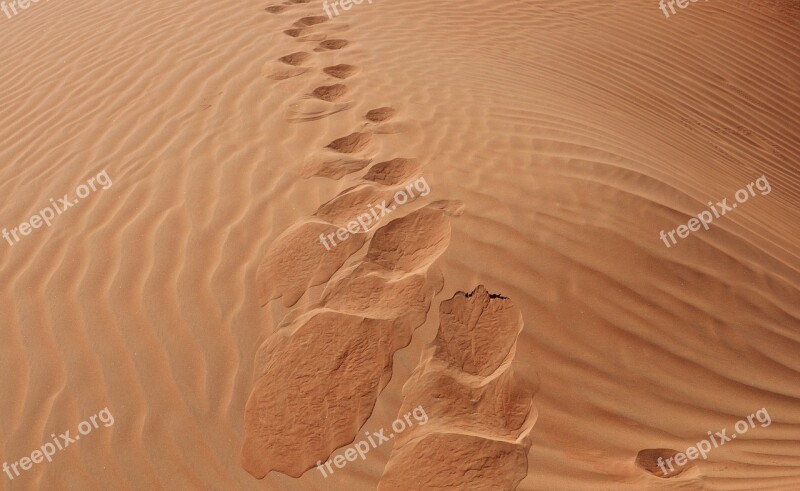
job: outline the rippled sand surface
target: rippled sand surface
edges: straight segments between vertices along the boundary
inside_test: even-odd
[[[115,419],[12,480],[0,469],[0,489],[488,490],[800,490],[800,85],[800,4],[796,0],[696,2],[666,19],[657,2],[373,0],[328,18],[320,0],[257,2],[73,2],[47,0],[0,19],[0,226],[20,237],[0,238],[0,462],[14,463],[107,406]],[[656,460],[668,458],[763,408],[771,417],[672,475],[660,475]],[[317,466],[422,406],[428,417],[324,478]],[[680,227],[725,199],[732,209],[682,239]],[[19,226],[64,196],[77,202],[24,235]],[[366,213],[371,223],[341,239],[335,232]],[[105,171],[109,184],[84,194],[77,188]],[[326,249],[319,234],[337,241]]]

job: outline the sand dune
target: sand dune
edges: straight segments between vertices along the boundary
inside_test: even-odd
[[[800,6],[796,0],[691,2],[666,19],[657,2],[600,2],[527,0],[446,2],[373,0],[327,17],[321,0],[277,0],[260,3],[74,3],[51,0],[0,14],[0,192],[0,226],[11,238],[0,238],[0,311],[3,321],[0,355],[0,462],[14,463],[107,406],[115,420],[12,479],[0,469],[0,489],[241,489],[264,490],[484,489],[551,490],[795,490],[800,488],[800,174],[800,61]],[[430,419],[326,477],[314,468],[422,403]],[[666,477],[657,460],[668,459],[765,407],[771,424],[760,424]],[[673,231],[724,198],[739,206],[667,248],[658,233]],[[340,240],[336,231],[405,189],[417,196]],[[46,225],[21,225],[66,194],[77,202]],[[77,197],[78,187],[105,171],[114,185]],[[734,196],[761,177],[771,186],[738,203]],[[480,300],[499,314],[465,322]],[[422,176],[430,194],[413,187]],[[328,250],[319,234],[337,241]]]

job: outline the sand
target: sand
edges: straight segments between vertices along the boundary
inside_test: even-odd
[[[19,240],[0,238],[0,315],[0,462],[14,463],[107,407],[115,418],[12,480],[0,469],[0,490],[65,489],[421,490],[425,489],[610,490],[797,490],[800,486],[800,176],[796,170],[800,155],[800,5],[796,0],[696,2],[667,19],[655,2],[373,0],[327,18],[320,0],[231,3],[110,1],[80,4],[51,0],[34,3],[11,18],[0,12],[0,193],[0,228],[16,229]],[[772,423],[753,428],[668,477],[658,474],[657,458],[668,458],[765,407]],[[315,467],[422,404],[430,418],[326,477]],[[763,176],[771,187],[668,247],[658,234],[672,231]],[[93,188],[47,225],[29,219],[65,195],[72,198],[105,170],[113,185]],[[362,229],[346,232],[347,224],[403,190],[416,194]],[[337,245],[328,250],[318,238],[332,233]],[[423,177],[430,193],[413,187]]]

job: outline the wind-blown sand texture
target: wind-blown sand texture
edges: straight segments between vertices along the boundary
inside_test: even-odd
[[[107,405],[116,419],[11,481],[0,468],[0,490],[176,489],[337,490],[414,489],[412,476],[440,478],[451,485],[476,455],[488,458],[474,489],[561,490],[798,490],[800,486],[800,61],[800,4],[795,0],[697,1],[667,20],[654,0],[639,2],[556,0],[372,1],[328,19],[319,0],[248,2],[72,2],[49,0],[32,4],[11,19],[0,11],[0,229],[12,229],[104,169],[114,185],[92,195],[12,245],[0,236],[0,462],[14,463]],[[456,301],[478,284],[509,299],[524,319],[493,336],[474,334],[474,357],[460,359],[463,337],[439,338],[438,305]],[[313,467],[366,432],[388,427],[398,415],[430,400],[441,385],[449,412],[430,410],[430,421],[325,478]],[[655,464],[761,408],[768,408],[772,425],[755,428],[670,477],[658,476]],[[422,176],[432,190],[328,251],[317,240]],[[658,237],[763,175],[773,187],[668,249]],[[480,399],[475,412],[460,403]]]

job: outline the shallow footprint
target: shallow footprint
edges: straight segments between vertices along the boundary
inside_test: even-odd
[[[293,66],[298,66],[303,64],[310,59],[312,55],[306,52],[297,52],[284,56],[278,59],[282,63]]]
[[[348,109],[352,106],[352,102],[332,103],[306,96],[306,97],[289,105],[286,112],[286,117],[287,121],[294,123],[314,121]]]
[[[310,69],[303,67],[293,67],[289,69],[279,69],[268,72],[270,73],[265,73],[266,77],[273,80],[283,80],[301,75]]]
[[[298,20],[294,24],[297,26],[303,27],[307,27],[319,24],[327,21],[329,17],[323,16],[310,16],[308,17],[304,17]]]
[[[386,121],[392,118],[396,113],[396,109],[389,107],[382,107],[371,110],[366,113],[365,117],[368,121],[377,123]]]
[[[265,11],[274,14],[280,13],[284,11],[288,8],[286,5],[273,5],[275,6],[270,6],[265,8]]]
[[[269,247],[257,270],[257,279],[259,291],[259,299],[262,306],[274,299],[281,298],[284,306],[288,307],[294,305],[305,293],[311,287],[327,282],[348,258],[364,244],[365,234],[355,234],[336,247],[326,246],[320,237],[336,232],[338,227],[327,223],[312,221],[297,224],[283,234]]]
[[[338,138],[327,145],[326,147],[336,152],[349,154],[358,152],[369,146],[372,141],[372,134],[368,132],[355,132],[344,137]]]
[[[378,491],[404,491],[410,489],[462,489],[511,491],[517,489],[518,484],[527,475],[529,443],[518,444],[492,440],[468,434],[434,433],[422,437],[393,452],[390,460],[385,469],[378,486]],[[435,466],[425,464],[436,461]]]
[[[325,73],[336,78],[343,79],[349,78],[358,72],[358,68],[354,66],[346,64],[337,64],[339,65],[330,66],[323,69]]]
[[[671,462],[680,451],[664,448],[642,449],[637,455],[635,462],[636,466],[647,472],[657,477],[664,479],[676,477],[680,475],[685,471],[694,468],[694,465],[690,460],[685,467],[674,465]]]
[[[319,43],[318,50],[337,50],[341,49],[345,47],[349,44],[349,41],[342,39],[329,39],[331,40],[326,40]]]
[[[295,38],[299,37],[303,35],[307,32],[307,30],[302,28],[295,28],[291,29],[285,30],[283,32],[287,35]]]
[[[342,98],[348,94],[348,90],[346,86],[342,84],[336,84],[328,86],[322,86],[315,88],[311,95],[318,99],[329,102],[333,102]]]
[[[368,111],[364,117],[367,121],[376,125],[375,129],[373,131],[378,134],[395,134],[410,131],[413,127],[407,122],[387,122],[394,118],[397,112],[393,107],[381,107]]]
[[[337,159],[323,162],[315,160],[306,163],[301,173],[302,178],[319,177],[324,177],[336,180],[340,179],[346,175],[362,170],[373,161],[370,159]]]
[[[310,59],[312,55],[306,52],[296,52],[279,58],[276,63],[267,64],[262,71],[266,77],[275,80],[282,80],[298,76],[308,71],[309,68],[300,66]],[[286,65],[290,66],[292,68],[286,68]]]
[[[417,176],[421,173],[422,167],[421,163],[416,159],[400,158],[396,158],[391,160],[378,163],[369,169],[363,179],[387,186],[393,186],[406,183],[413,177]]]
[[[388,200],[391,196],[391,190],[387,190],[369,183],[364,183],[345,190],[336,197],[321,205],[315,213],[314,217],[337,226],[342,226],[351,221],[361,214],[367,213],[369,215],[371,206]],[[368,229],[378,224],[378,219],[368,226]]]

